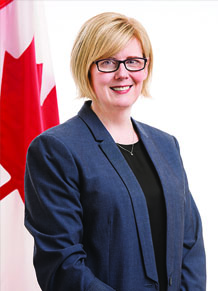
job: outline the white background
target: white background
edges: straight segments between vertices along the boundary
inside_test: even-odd
[[[217,251],[218,237],[217,233],[218,215],[217,199],[218,193],[217,178],[218,157],[217,152],[218,146],[217,131],[218,67],[218,1],[58,1],[46,0],[45,3],[50,49],[52,57],[57,89],[60,116],[61,122],[75,115],[83,103],[83,100],[76,100],[77,94],[70,71],[70,55],[73,42],[80,27],[87,19],[99,13],[106,11],[120,12],[137,19],[144,25],[151,39],[154,55],[154,67],[151,88],[152,99],[141,98],[134,107],[132,113],[133,117],[137,119],[175,135],[179,141],[184,164],[187,172],[190,188],[199,209],[202,218],[207,259],[208,291],[213,291],[217,289],[217,267],[218,255]]]

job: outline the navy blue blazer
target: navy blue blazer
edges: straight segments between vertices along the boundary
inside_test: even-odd
[[[38,281],[42,289],[48,291],[150,291],[159,289],[148,211],[144,195],[138,182],[111,136],[90,107],[88,100],[77,115],[68,121],[43,133],[34,140],[30,146],[28,151],[25,178],[25,225],[34,238],[34,263]],[[167,217],[167,246],[166,253],[167,261],[168,291],[205,291],[206,274],[205,269],[205,255],[202,234],[201,220],[196,206],[190,193],[186,176],[180,156],[178,143],[175,138],[168,134],[139,122],[132,120],[140,137],[152,160],[160,178],[166,203]]]

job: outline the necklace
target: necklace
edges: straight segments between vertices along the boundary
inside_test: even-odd
[[[134,145],[134,130],[133,132],[133,138],[132,142],[133,142],[132,144],[131,151],[130,151],[123,147],[119,144],[117,142],[118,147],[119,147],[124,150],[131,154],[132,157],[133,155]]]
[[[133,157],[134,144],[132,144],[132,146],[131,151],[130,151],[123,147],[119,144],[117,144],[118,146],[119,147],[124,150],[131,154]]]

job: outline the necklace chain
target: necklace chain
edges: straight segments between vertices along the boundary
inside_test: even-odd
[[[118,147],[119,147],[124,150],[131,154],[131,156],[133,156],[134,144],[134,129],[133,132],[133,139],[132,143],[133,141],[131,151],[128,150],[119,144],[117,142]]]
[[[117,144],[120,148],[128,152],[129,153],[133,156],[134,143],[133,145],[132,143],[132,146],[131,151],[130,151],[123,147],[119,144]]]

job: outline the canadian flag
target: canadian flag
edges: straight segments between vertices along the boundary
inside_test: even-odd
[[[43,3],[39,1],[0,0],[0,90],[1,94],[0,105],[0,170],[1,178],[0,182],[1,232],[1,259],[0,263],[1,267],[0,291],[31,291],[40,290],[33,266],[33,239],[24,227],[24,174],[27,149],[32,139],[46,129],[59,123],[56,89],[52,69],[48,46],[48,40],[44,18]]]

